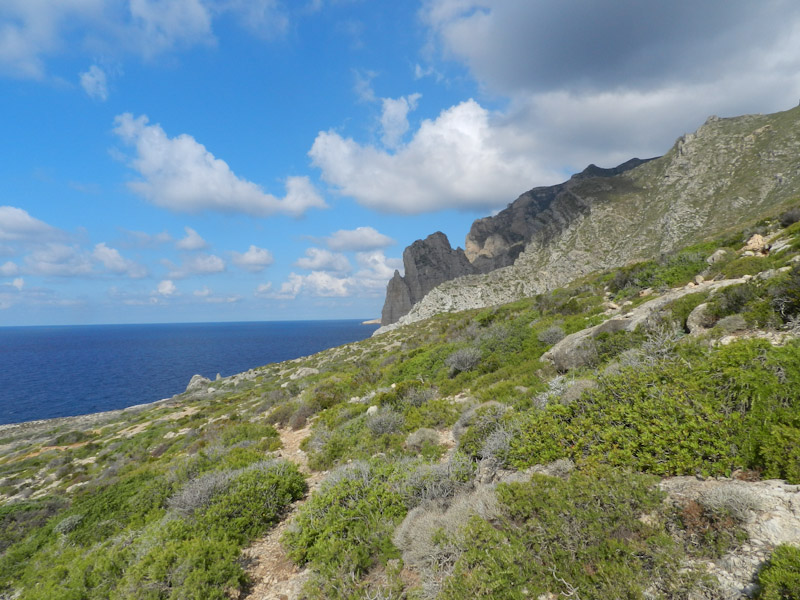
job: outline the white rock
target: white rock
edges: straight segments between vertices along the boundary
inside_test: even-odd
[[[377,413],[378,410],[378,406],[374,405],[373,405],[369,407],[366,412],[367,415],[371,415]]]

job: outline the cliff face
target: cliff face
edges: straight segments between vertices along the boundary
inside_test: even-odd
[[[387,294],[382,313],[381,325],[389,325],[408,313],[412,306],[418,302],[429,292],[443,282],[478,272],[468,260],[462,248],[453,249],[444,233],[437,232],[422,240],[418,240],[404,250],[403,259],[405,276],[401,276],[397,270],[387,286]]]
[[[648,161],[634,158],[614,168],[605,169],[592,165],[562,184],[536,188],[523,194],[497,215],[475,220],[466,238],[465,249],[466,256],[479,272],[484,273],[513,264],[528,244],[535,238],[542,243],[548,243],[558,237],[576,219],[589,213],[594,197],[578,195],[572,191],[586,179],[614,177]]]
[[[664,157],[645,161],[634,159],[610,170],[591,166],[560,185],[536,188],[524,194],[495,216],[476,220],[465,240],[465,254],[472,271],[445,279],[421,298],[409,296],[411,307],[407,314],[401,315],[405,308],[389,311],[382,324],[415,322],[441,312],[490,306],[549,290],[595,270],[617,267],[636,260],[644,260],[723,231],[735,229],[800,196],[800,164],[795,160],[800,143],[800,107],[769,115],[753,115],[724,119],[712,117],[695,132],[681,137]]]

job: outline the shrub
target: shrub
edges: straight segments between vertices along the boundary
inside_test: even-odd
[[[408,435],[406,439],[406,447],[413,452],[420,452],[425,446],[436,445],[439,443],[439,435],[436,430],[428,428],[421,428]]]
[[[455,452],[447,462],[431,464],[422,463],[413,468],[409,469],[403,479],[396,487],[404,500],[406,507],[412,508],[424,502],[437,501],[448,501],[461,492],[468,488],[475,470],[472,462],[465,455]]]
[[[773,552],[767,563],[758,574],[758,580],[761,587],[757,597],[761,600],[800,600],[800,548],[794,546],[780,545]]]
[[[564,596],[586,599],[631,598],[644,597],[646,587],[656,584],[666,598],[690,588],[694,573],[681,569],[674,545],[659,525],[647,525],[638,518],[658,508],[664,495],[654,486],[655,478],[609,469],[573,473],[567,480],[534,474],[529,481],[501,484],[496,488],[497,506],[494,516],[461,516],[462,524],[455,535],[441,532],[434,539],[442,549],[454,544],[458,551],[452,573],[443,583],[441,596],[443,600],[477,597],[529,598]]]
[[[538,340],[544,344],[549,345],[554,345],[566,336],[565,331],[559,326],[553,325],[540,332],[537,337]]]
[[[459,449],[473,457],[477,457],[487,438],[494,432],[502,427],[508,407],[496,402],[488,402],[466,412],[455,426],[453,431],[458,440]]]
[[[391,543],[391,534],[396,524],[405,516],[406,510],[401,495],[394,490],[393,479],[399,477],[392,465],[375,461],[370,462],[358,461],[333,471],[316,492],[301,508],[283,536],[283,542],[291,559],[300,564],[310,563],[321,576],[322,586],[314,591],[316,597],[336,599],[346,597],[338,588],[362,574],[376,563],[397,557],[397,551]]]
[[[472,347],[467,347],[455,351],[446,358],[445,364],[450,370],[451,377],[463,372],[469,371],[477,367],[480,362],[482,354],[478,348]]]
[[[402,553],[404,564],[417,570],[425,583],[422,592],[424,598],[433,598],[439,593],[442,582],[451,572],[456,562],[471,542],[460,533],[465,524],[474,516],[489,520],[495,517],[498,510],[494,490],[486,486],[480,486],[476,490],[458,495],[449,505],[427,502],[410,511],[394,533],[392,540]]]
[[[395,433],[401,430],[404,424],[404,418],[401,414],[389,409],[384,408],[371,415],[367,416],[366,422],[366,426],[374,436],[379,436],[387,434]]]
[[[58,534],[64,535],[69,533],[75,529],[80,524],[83,519],[83,515],[73,514],[68,516],[59,522],[53,527],[53,531]]]
[[[723,335],[724,335],[747,329],[748,324],[745,318],[741,315],[735,314],[737,315],[731,315],[724,317],[718,321],[714,327],[714,331]]]
[[[762,503],[759,495],[748,487],[731,482],[727,484],[718,485],[702,495],[699,501],[702,505],[718,513],[729,514],[740,523],[747,521],[750,512],[759,509]]]
[[[797,263],[787,275],[787,277],[772,290],[773,298],[773,305],[786,322],[793,316],[800,315],[800,263]]]
[[[800,207],[796,207],[788,210],[783,213],[779,216],[779,222],[781,227],[785,228],[799,221],[800,221]]]
[[[210,472],[189,481],[176,493],[168,499],[167,506],[181,516],[190,516],[196,511],[205,509],[210,505],[214,497],[227,489],[235,475],[230,471],[223,472]]]

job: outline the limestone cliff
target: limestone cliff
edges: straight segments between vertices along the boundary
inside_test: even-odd
[[[779,113],[725,118],[710,117],[696,132],[682,136],[665,156],[643,162],[635,159],[610,170],[592,166],[560,185],[534,189],[524,194],[497,215],[475,221],[465,241],[465,254],[473,270],[461,277],[444,279],[421,299],[409,296],[410,311],[399,318],[397,325],[421,320],[440,312],[469,309],[503,303],[551,289],[595,270],[617,267],[635,260],[645,260],[700,239],[742,226],[800,196],[800,164],[796,159],[800,144],[800,107]],[[402,311],[395,309],[390,318],[396,318]]]
[[[478,272],[469,261],[461,248],[453,249],[444,233],[436,232],[425,239],[416,241],[403,252],[403,259],[405,276],[401,276],[397,270],[387,286],[387,294],[382,313],[381,325],[387,325],[395,322],[404,315],[429,292],[443,282],[466,275]]]

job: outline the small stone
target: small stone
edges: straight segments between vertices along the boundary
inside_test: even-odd
[[[694,282],[698,285],[702,284],[705,280],[705,278],[701,275],[696,275],[694,279]]]
[[[645,297],[650,295],[654,292],[652,288],[645,288],[638,293],[639,297]]]
[[[373,405],[369,407],[366,412],[367,415],[371,415],[377,413],[378,410],[378,406],[374,405]]]
[[[748,250],[742,253],[743,258],[744,257],[751,257],[755,256],[755,253],[752,251]]]

